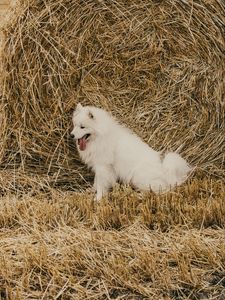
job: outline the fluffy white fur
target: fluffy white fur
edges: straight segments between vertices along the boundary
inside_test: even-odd
[[[154,192],[164,192],[168,191],[173,187],[182,183],[187,177],[190,168],[187,162],[178,154],[174,152],[169,153],[162,159],[160,153],[151,148],[136,135],[116,121],[109,113],[102,109],[91,106],[83,106],[79,103],[73,115],[73,123],[74,127],[71,133],[76,140],[77,146],[81,159],[95,172],[94,187],[97,193],[97,200],[101,199],[108,191],[118,181],[122,182],[126,184],[130,184],[134,187],[141,190],[151,190]]]

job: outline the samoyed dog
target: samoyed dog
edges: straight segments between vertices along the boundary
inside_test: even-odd
[[[91,106],[82,106],[79,102],[73,114],[73,128],[71,135],[76,141],[79,154],[81,158],[95,173],[94,184],[94,188],[96,191],[96,199],[99,200],[115,185],[117,181],[130,185],[139,190],[150,190],[156,193],[169,191],[171,188],[184,182],[188,174],[191,169],[187,162],[178,154],[174,152],[167,153],[163,159],[161,153],[152,149],[135,134],[121,124],[105,110]]]

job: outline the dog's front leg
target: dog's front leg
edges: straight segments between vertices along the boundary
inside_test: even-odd
[[[105,195],[106,195],[109,190],[116,182],[116,178],[115,173],[111,167],[107,166],[100,166],[102,167],[97,167],[95,171],[94,186],[94,187],[96,191],[96,200],[98,200],[98,201]]]
[[[99,174],[95,174],[94,183],[94,188],[96,192],[96,197],[95,197],[98,202],[108,191],[108,185],[107,185],[105,180],[104,180],[103,176],[102,176]]]

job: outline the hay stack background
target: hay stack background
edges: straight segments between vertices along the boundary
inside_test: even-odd
[[[5,125],[1,129],[1,165],[22,170],[27,174],[39,174],[46,177],[47,182],[54,182],[62,186],[75,186],[79,183],[85,184],[82,175],[87,179],[88,171],[82,171],[73,142],[69,137],[71,126],[71,115],[76,103],[91,104],[106,108],[140,135],[153,147],[158,150],[164,149],[175,150],[182,144],[181,153],[193,164],[197,164],[208,172],[221,176],[224,150],[224,35],[225,12],[223,0],[205,1],[112,1],[44,1],[20,1],[13,20],[6,29],[6,41],[3,58],[4,68],[4,85],[2,103]]]

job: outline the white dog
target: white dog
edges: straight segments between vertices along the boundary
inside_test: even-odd
[[[154,192],[161,192],[169,191],[171,187],[181,184],[187,177],[188,173],[191,169],[186,161],[178,154],[174,152],[166,154],[163,160],[160,152],[157,152],[151,148],[136,135],[116,121],[109,113],[102,109],[91,106],[83,106],[79,103],[73,115],[73,123],[74,127],[71,133],[72,137],[75,138],[79,154],[82,160],[95,171],[94,187],[97,192],[96,196],[97,200],[101,199],[116,182],[120,181],[126,184],[130,184],[134,187],[141,190],[151,190]]]

